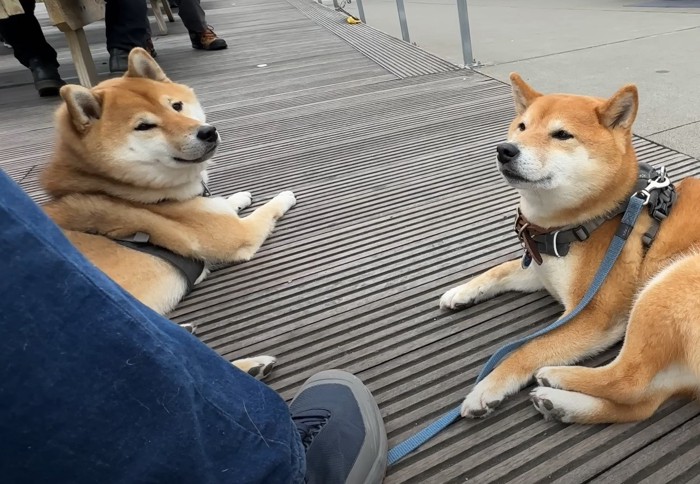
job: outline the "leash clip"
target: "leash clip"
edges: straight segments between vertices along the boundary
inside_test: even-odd
[[[666,175],[666,171],[665,167],[661,167],[659,171],[659,175],[655,179],[650,179],[645,189],[639,191],[635,195],[643,199],[643,205],[648,205],[650,201],[652,191],[662,189],[668,187],[671,183],[670,179]]]

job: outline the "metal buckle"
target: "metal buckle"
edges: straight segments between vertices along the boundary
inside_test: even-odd
[[[555,255],[557,258],[561,258],[562,256],[559,254],[557,246],[557,239],[560,232],[559,230],[558,230],[554,232],[553,237],[553,246]]]

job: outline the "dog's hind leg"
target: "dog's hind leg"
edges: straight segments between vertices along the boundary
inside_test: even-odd
[[[509,291],[532,292],[545,289],[535,270],[522,268],[520,259],[501,264],[487,271],[464,284],[453,288],[446,292],[440,300],[440,307],[453,309],[459,306],[471,305]]]
[[[635,422],[651,417],[658,408],[674,394],[670,391],[660,390],[646,396],[634,404],[624,404],[576,392],[546,387],[538,387],[531,394],[531,399],[536,409],[548,420],[556,420],[566,423],[595,424]]]
[[[637,420],[636,415],[645,415],[646,408],[653,412],[663,400],[657,401],[664,395],[669,396],[679,393],[687,393],[700,388],[700,375],[693,357],[697,355],[698,328],[697,315],[700,309],[695,292],[698,278],[695,274],[700,257],[696,256],[694,265],[693,258],[682,260],[658,274],[640,294],[630,316],[623,347],[616,359],[609,364],[598,368],[576,367],[543,367],[536,374],[537,381],[542,386],[584,395],[606,401],[606,411],[615,410],[614,405],[618,405],[620,410],[611,413],[611,417],[595,416],[596,420],[608,418],[612,421],[622,421]],[[543,401],[550,395],[563,407],[573,409],[562,393],[539,388],[533,392],[533,402],[538,398]],[[635,417],[624,417],[625,408]]]

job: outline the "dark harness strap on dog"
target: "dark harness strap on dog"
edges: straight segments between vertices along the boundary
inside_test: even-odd
[[[138,232],[129,238],[123,239],[112,239],[116,242],[125,247],[145,253],[159,258],[169,263],[179,270],[186,279],[188,286],[188,291],[191,291],[197,280],[201,275],[205,268],[205,262],[189,258],[175,253],[165,248],[153,244],[149,242],[150,236],[142,232]]]
[[[177,254],[165,248],[150,243],[150,235],[143,232],[138,232],[128,238],[112,239],[116,242],[125,247],[145,253],[159,258],[169,263],[179,270],[186,279],[188,286],[188,292],[191,291],[198,279],[204,271],[206,266],[204,262]],[[207,197],[212,195],[206,183],[202,180],[202,185],[203,191],[202,196]]]
[[[523,266],[527,268],[534,259],[536,264],[541,265],[543,261],[542,254],[558,257],[563,257],[567,255],[572,243],[586,241],[596,229],[606,222],[624,213],[627,208],[627,202],[612,213],[606,216],[597,218],[580,225],[573,227],[545,228],[529,223],[518,208],[514,225],[514,229],[524,248]],[[677,196],[674,186],[670,182],[665,186],[649,192],[648,210],[652,220],[651,226],[642,238],[645,248],[649,248],[652,244],[662,221],[668,216]],[[667,180],[664,168],[660,171],[645,163],[639,163],[639,177],[633,193],[640,192],[646,188],[650,180],[663,179]]]

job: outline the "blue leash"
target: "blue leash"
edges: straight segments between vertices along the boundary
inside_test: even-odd
[[[649,200],[647,191],[643,191],[631,197],[619,227],[589,288],[582,299],[572,312],[539,331],[503,346],[494,354],[489,359],[477,378],[475,383],[479,383],[509,354],[531,340],[548,333],[562,326],[578,315],[591,301],[600,289],[620,255],[625,244],[643,208]],[[460,406],[445,414],[422,430],[388,451],[388,464],[392,465],[434,437],[460,417]],[[640,194],[646,198],[640,198]]]

